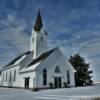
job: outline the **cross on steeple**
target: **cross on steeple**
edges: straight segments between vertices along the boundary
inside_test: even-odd
[[[34,27],[34,31],[40,31],[43,26],[42,21],[40,10],[39,8],[38,11],[35,23]]]

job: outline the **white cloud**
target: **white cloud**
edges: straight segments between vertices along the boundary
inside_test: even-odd
[[[20,18],[18,18],[11,14],[8,14],[7,18],[6,19],[1,21],[0,19],[0,23],[4,25],[0,31],[1,36],[0,37],[0,41],[1,45],[0,49],[1,47],[0,52],[3,54],[1,55],[0,56],[2,59],[0,59],[0,63],[2,64],[1,62],[3,61],[3,64],[6,63],[11,60],[8,59],[11,58],[11,59],[15,57],[21,53],[25,51],[29,50],[29,37],[28,33],[25,32],[25,30],[27,26],[26,22],[22,19]]]

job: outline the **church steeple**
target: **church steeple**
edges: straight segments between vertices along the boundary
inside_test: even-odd
[[[33,57],[34,59],[45,51],[47,50],[47,35],[48,37],[47,33],[43,28],[42,20],[40,12],[40,9],[37,14],[35,23],[34,28],[33,30],[32,28],[32,33],[30,41],[30,51],[34,52],[33,53]]]
[[[40,31],[43,26],[42,21],[40,10],[39,8],[37,15],[34,27],[34,31]]]

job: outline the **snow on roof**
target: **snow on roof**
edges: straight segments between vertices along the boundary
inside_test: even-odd
[[[17,57],[5,66],[4,67],[4,68],[10,66],[14,64],[18,61],[24,57],[26,56],[24,55],[28,55],[32,52],[28,51],[24,53]]]
[[[23,73],[28,72],[35,70],[36,67],[49,56],[55,49],[54,49],[47,51],[43,53],[38,57],[36,59],[32,59],[34,60],[26,67],[25,67],[22,69],[21,70],[19,73]]]
[[[34,60],[27,66],[35,65],[34,64],[40,61],[42,61],[46,59],[55,49],[54,49],[47,51],[43,53],[38,57],[36,59],[32,59]]]
[[[42,61],[38,62],[33,65],[30,65],[32,66],[25,68],[27,67],[25,67],[19,71],[19,73],[32,72],[41,62]]]

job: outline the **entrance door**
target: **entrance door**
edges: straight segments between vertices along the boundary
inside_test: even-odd
[[[28,77],[26,78],[25,79],[25,88],[29,88],[29,79],[31,78]]]
[[[61,88],[61,77],[58,78],[59,88]]]
[[[55,88],[59,87],[58,86],[57,77],[54,78]]]
[[[61,84],[62,86],[61,82],[62,84],[61,77],[56,77],[54,78],[55,88],[61,88]]]

